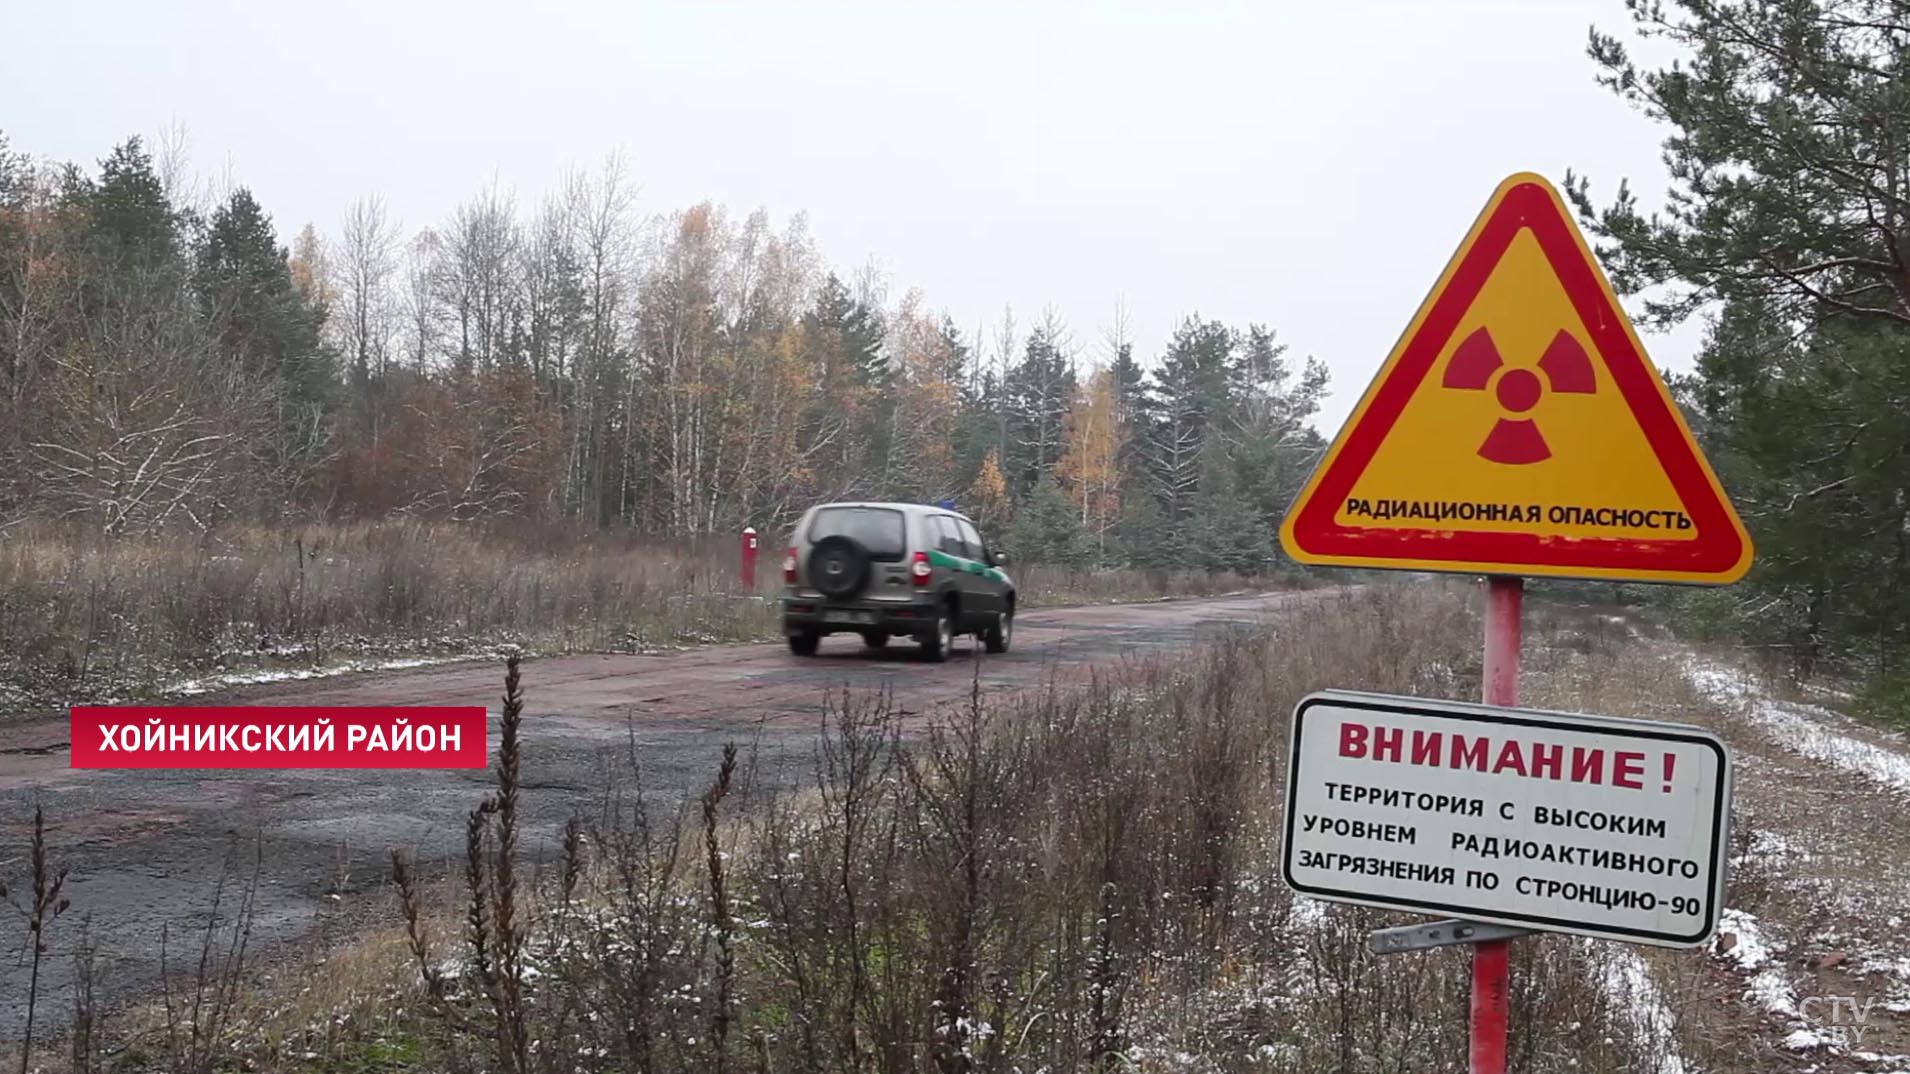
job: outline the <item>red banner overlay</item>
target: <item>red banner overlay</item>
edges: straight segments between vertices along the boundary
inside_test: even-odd
[[[486,711],[482,706],[430,707],[318,707],[278,706],[190,707],[158,706],[84,706],[71,709],[71,763],[74,768],[129,769],[272,769],[295,768],[356,769],[484,768],[487,764]]]

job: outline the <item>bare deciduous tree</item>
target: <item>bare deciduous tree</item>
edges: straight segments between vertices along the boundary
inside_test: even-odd
[[[514,267],[522,238],[512,196],[494,184],[456,209],[444,238],[444,256],[438,282],[457,324],[458,344],[453,356],[453,370],[460,376],[495,367],[508,349],[511,325],[520,296]]]
[[[392,341],[398,327],[399,299],[393,287],[400,265],[400,226],[389,215],[382,199],[374,195],[358,198],[349,209],[341,228],[331,267],[336,298],[331,319],[333,339],[347,363],[354,393],[364,410],[363,417],[374,431],[379,423],[370,387],[373,380],[386,381],[391,373]]]
[[[214,344],[188,310],[172,299],[172,283],[160,273],[122,277],[88,319],[84,342],[56,358],[45,393],[46,421],[27,445],[43,501],[55,516],[87,519],[108,534],[153,529],[181,520],[202,528],[241,507],[247,445],[257,437],[260,393],[235,364],[216,359]]]

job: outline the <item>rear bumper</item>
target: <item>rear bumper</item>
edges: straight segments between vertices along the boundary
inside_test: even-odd
[[[838,601],[800,596],[781,598],[784,635],[846,633],[877,631],[894,635],[923,635],[932,629],[940,609],[932,599],[909,602],[881,601]]]

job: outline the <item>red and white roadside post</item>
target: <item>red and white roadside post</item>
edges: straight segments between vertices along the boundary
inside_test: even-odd
[[[1482,940],[1473,945],[1470,1016],[1469,1074],[1505,1074],[1509,1012],[1509,938]],[[1492,576],[1487,579],[1484,624],[1483,701],[1489,705],[1507,707],[1518,706],[1522,619],[1523,578],[1515,576]]]
[[[759,548],[757,531],[752,527],[746,527],[742,530],[739,566],[739,577],[744,592],[753,592],[755,588],[756,570]]]

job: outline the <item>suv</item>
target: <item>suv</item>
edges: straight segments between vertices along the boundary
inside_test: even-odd
[[[945,661],[957,634],[976,634],[990,654],[1006,652],[1011,642],[1017,594],[1013,583],[1002,569],[1007,557],[989,548],[972,522],[958,513],[936,507],[902,503],[831,503],[810,508],[794,528],[784,563],[783,628],[793,654],[815,655],[821,638],[832,633],[858,633],[873,650],[883,648],[896,634],[915,638],[927,660]]]

